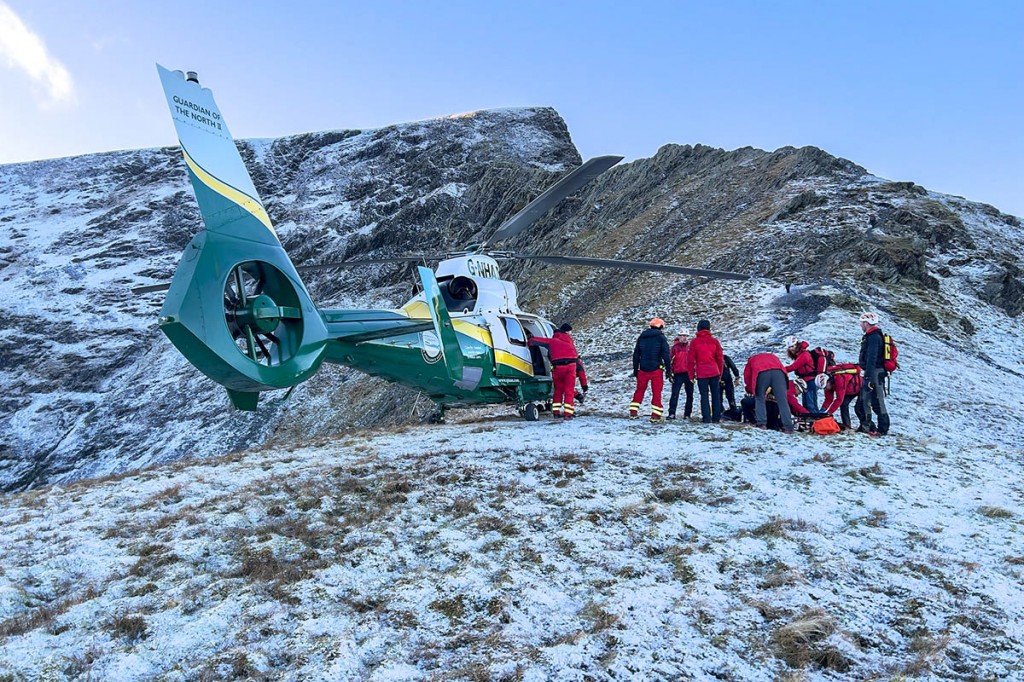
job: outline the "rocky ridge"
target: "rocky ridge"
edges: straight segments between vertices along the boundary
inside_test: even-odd
[[[699,145],[666,145],[653,157],[615,167],[505,247],[518,251],[650,260],[751,272],[771,282],[824,287],[787,304],[772,320],[738,307],[740,286],[650,274],[506,263],[502,273],[519,284],[522,304],[555,319],[573,319],[590,357],[611,363],[623,358],[641,321],[656,313],[683,328],[700,316],[712,316],[722,337],[735,340],[734,355],[772,348],[781,334],[798,333],[831,306],[852,311],[871,304],[897,322],[943,340],[954,351],[985,357],[997,371],[1024,374],[1021,356],[1013,350],[1023,291],[1020,220],[985,205],[930,192],[910,182],[888,182],[816,148],[726,151]],[[256,415],[231,412],[223,392],[185,364],[154,326],[159,296],[131,297],[129,287],[169,279],[182,248],[201,224],[177,149],[167,148],[0,166],[0,283],[3,344],[0,367],[6,391],[0,409],[0,487],[11,489],[120,471],[181,457],[216,454],[273,441],[332,434],[353,427],[420,419],[430,408],[417,394],[330,367],[296,390],[287,404],[270,398]],[[580,160],[562,119],[551,109],[517,109],[471,114],[368,131],[337,131],[238,143],[288,252],[297,263],[456,249],[484,235]],[[332,307],[401,305],[414,278],[406,266],[377,266],[348,273],[311,275],[307,282],[318,304]]]

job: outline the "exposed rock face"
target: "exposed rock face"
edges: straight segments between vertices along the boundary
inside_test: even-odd
[[[269,394],[256,415],[229,411],[225,393],[186,364],[157,330],[155,316],[161,296],[132,297],[129,287],[170,279],[182,249],[201,224],[178,149],[167,148],[0,166],[0,371],[5,389],[0,405],[0,487],[10,489],[121,470],[189,455],[208,455],[279,439],[310,437],[359,426],[418,420],[431,406],[417,394],[331,366],[300,387],[286,404]],[[804,300],[787,324],[810,320],[828,306],[873,306],[954,344],[986,326],[975,306],[993,306],[1009,316],[1021,315],[1023,286],[1019,221],[990,207],[869,176],[863,168],[814,148],[730,151],[698,145],[665,145],[654,157],[615,167],[503,248],[519,251],[658,261],[741,271],[798,283],[829,282],[845,295]],[[457,249],[487,234],[580,160],[561,118],[550,108],[486,112],[367,131],[337,131],[238,143],[286,249],[297,264]],[[519,283],[522,303],[557,320],[572,319],[593,353],[613,357],[636,330],[622,321],[646,319],[652,311],[684,320],[696,314],[724,316],[721,331],[743,335],[756,328],[750,311],[730,310],[729,287],[641,273],[549,267],[510,261],[502,275]],[[326,307],[395,306],[407,300],[413,278],[408,266],[383,266],[311,276],[307,283],[316,301]]]
[[[192,454],[211,454],[262,443],[268,438],[306,436],[361,425],[402,421],[431,407],[415,393],[368,380],[358,374],[332,367],[298,390],[290,404],[276,404],[273,395],[257,415],[230,411],[220,388],[188,367],[155,326],[161,295],[133,297],[130,287],[169,279],[188,240],[203,227],[178,148],[109,153],[0,167],[0,371],[4,388],[0,409],[0,489],[16,489],[46,482],[122,470]],[[581,162],[562,119],[550,108],[486,112],[367,131],[337,131],[238,144],[284,244],[296,262],[331,261],[367,252],[386,253],[459,248],[481,226],[503,220],[510,205],[538,183]],[[309,288],[320,303],[330,306],[399,305],[406,300],[412,280],[400,268],[379,268],[310,277]]]

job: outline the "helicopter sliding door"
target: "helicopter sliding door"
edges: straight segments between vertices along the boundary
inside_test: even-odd
[[[496,375],[500,377],[522,378],[534,376],[534,369],[531,355],[527,342],[527,335],[521,323],[514,315],[497,315],[490,325],[494,347]]]
[[[538,377],[551,377],[551,366],[549,352],[546,346],[528,346],[534,375]],[[544,338],[550,338],[553,332],[550,326],[540,319],[521,317],[519,319],[528,340],[535,337]]]

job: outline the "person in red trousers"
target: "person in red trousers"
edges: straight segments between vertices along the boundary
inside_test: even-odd
[[[575,412],[574,400],[576,379],[578,375],[584,396],[588,389],[587,378],[570,333],[573,327],[566,321],[550,338],[534,337],[529,340],[530,345],[546,346],[548,348],[552,367],[552,378],[554,390],[552,402],[552,418],[572,419]]]
[[[653,318],[648,329],[641,333],[635,345],[633,356],[633,375],[637,380],[636,387],[629,409],[629,419],[636,419],[639,415],[639,410],[649,383],[652,391],[650,422],[662,424],[664,416],[662,397],[665,375],[671,372],[672,365],[669,346],[663,332],[664,322],[661,318]]]

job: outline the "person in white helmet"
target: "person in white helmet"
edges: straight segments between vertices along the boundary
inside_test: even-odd
[[[858,365],[863,369],[863,378],[859,402],[864,413],[857,431],[876,436],[888,435],[890,421],[885,402],[883,384],[886,374],[883,364],[884,348],[884,336],[879,326],[879,316],[872,312],[864,312],[860,317],[860,324],[863,334]],[[877,417],[877,424],[871,420],[873,410]]]

